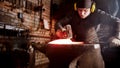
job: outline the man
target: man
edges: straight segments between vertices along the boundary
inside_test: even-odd
[[[117,46],[120,45],[120,40],[118,39],[120,39],[119,35],[120,31],[120,19],[117,18],[108,14],[103,11],[102,11],[99,9],[95,9],[95,3],[93,1],[89,0],[78,0],[75,5],[76,7],[74,8],[76,8],[75,12],[74,12],[68,16],[67,16],[61,20],[54,26],[56,26],[55,30],[56,28],[56,36],[58,36],[60,38],[67,38],[66,34],[61,31],[65,31],[64,26],[68,25],[67,24],[71,25],[73,34],[73,39],[76,41],[81,41],[85,43],[86,44],[100,44],[104,41],[102,40],[101,39],[107,40],[103,42],[105,43],[103,44],[107,44],[109,41],[112,45],[113,44]],[[92,51],[92,49],[87,49],[89,50],[83,53],[83,54],[79,56],[74,60],[70,63],[70,68],[104,68],[104,64],[102,60],[102,58],[100,54],[100,49],[94,49],[94,47]],[[99,28],[99,24],[101,24],[101,23],[109,27],[104,30],[110,32],[105,34],[107,34],[104,38],[103,36],[99,41],[99,36],[97,36],[97,29]],[[114,29],[115,28],[117,29]]]

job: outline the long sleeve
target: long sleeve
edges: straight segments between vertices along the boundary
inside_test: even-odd
[[[64,26],[68,24],[69,24],[69,23],[72,18],[71,16],[66,16],[68,17],[65,17],[57,22],[55,25],[55,30],[59,29],[63,29]]]
[[[120,37],[120,19],[114,16],[111,16],[110,14],[103,12],[105,11],[99,10],[98,11],[98,12],[100,15],[99,14],[100,18],[100,27],[97,33],[98,33],[98,38],[99,36],[100,43],[104,45],[105,44],[106,45],[111,44],[109,45],[115,46],[120,44],[120,39],[119,41]]]
[[[115,22],[113,23],[116,23],[116,27],[114,27],[115,31],[116,29],[115,36],[113,36],[108,40],[110,40],[109,43],[110,41],[110,46],[120,46],[120,19],[115,17],[113,18],[115,18]]]
[[[120,20],[118,20],[117,31],[116,37],[120,40]]]

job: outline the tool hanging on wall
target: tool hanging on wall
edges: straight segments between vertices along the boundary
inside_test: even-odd
[[[43,6],[42,0],[40,2],[41,9],[40,7],[39,15],[40,13],[40,18],[39,22],[41,30],[42,29],[44,29],[44,24],[42,16],[42,12]],[[38,27],[39,27],[39,26],[38,25]]]
[[[19,18],[21,22],[20,23],[21,25],[24,21],[23,14],[25,6],[25,2],[27,1],[24,0],[19,0],[19,6],[20,4],[19,8],[19,12],[17,14],[18,20]]]
[[[39,29],[44,29],[44,22],[42,16],[42,12],[46,10],[43,8],[43,5],[42,0],[38,0],[38,6],[35,6],[34,9],[35,12],[39,12],[39,23],[37,27],[37,31]]]
[[[26,1],[25,12],[28,13],[32,13],[32,11],[33,3],[29,1]]]
[[[8,2],[12,3],[12,7],[11,5],[12,9],[10,10],[22,8],[23,6],[23,0],[11,0]]]

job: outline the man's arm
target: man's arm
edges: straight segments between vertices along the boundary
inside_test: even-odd
[[[64,28],[65,26],[69,24],[69,23],[72,18],[73,17],[67,16],[69,17],[66,17],[62,19],[55,24],[55,28],[56,36],[59,38],[67,38],[66,28]]]
[[[108,39],[110,45],[113,46],[120,46],[120,19],[105,12],[99,9],[98,8],[98,12],[100,15],[100,19],[102,22],[100,23],[108,24],[112,24],[111,25],[115,31],[115,33],[115,35],[114,33],[114,32],[111,34],[114,34],[113,36],[110,36],[112,37]],[[114,24],[116,25],[113,25]],[[108,25],[108,26],[109,26],[110,25]]]
[[[69,24],[69,23],[72,18],[71,16],[67,16],[65,17],[57,22],[56,22],[55,26],[55,30],[62,29],[60,30],[64,30],[64,26],[68,24]]]
[[[117,24],[116,35],[112,37],[108,40],[110,40],[110,46],[120,46],[120,19],[117,18]],[[116,27],[115,26],[115,28],[116,28]]]

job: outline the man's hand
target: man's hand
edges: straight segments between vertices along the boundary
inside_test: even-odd
[[[117,37],[113,37],[111,38],[110,39],[110,46],[120,46],[120,39],[115,38]]]
[[[59,29],[59,30],[56,31],[56,36],[61,39],[67,38],[67,32],[65,31],[63,31]]]

